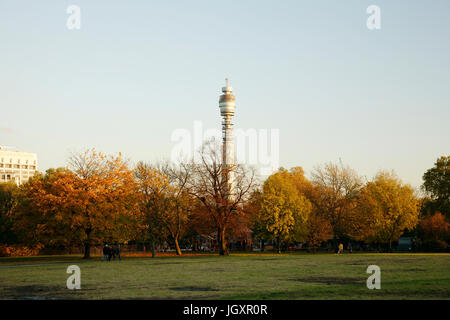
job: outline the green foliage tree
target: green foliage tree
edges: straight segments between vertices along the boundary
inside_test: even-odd
[[[169,237],[174,243],[177,255],[182,255],[179,243],[187,228],[194,199],[190,196],[185,187],[187,178],[183,173],[185,171],[173,169],[166,163],[161,165],[159,169],[150,165],[140,162],[135,169],[135,173],[140,194],[140,205],[143,216],[143,224],[149,238],[152,242],[152,255],[154,258],[154,241],[163,241]]]
[[[261,250],[264,251],[264,241],[272,239],[272,234],[267,230],[265,222],[263,218],[262,211],[263,195],[262,190],[256,189],[258,190],[253,191],[248,202],[245,207],[245,211],[249,217],[249,221],[253,235],[253,238],[263,240]]]
[[[435,162],[435,166],[429,169],[424,173],[423,178],[424,184],[423,182],[422,189],[432,198],[432,206],[433,212],[439,211],[445,215],[449,220],[450,216],[450,156],[442,156]]]
[[[11,244],[17,242],[18,238],[16,234],[13,229],[14,221],[14,214],[19,202],[19,189],[14,182],[7,182],[5,183],[0,183],[0,244]]]
[[[164,241],[168,238],[167,230],[164,226],[164,221],[163,216],[168,206],[168,202],[165,196],[166,189],[169,188],[169,183],[168,178],[155,168],[143,162],[139,162],[134,170],[138,189],[138,203],[141,214],[139,226],[143,233],[142,237],[145,240],[150,240],[152,247],[152,257],[156,256],[155,243]]]

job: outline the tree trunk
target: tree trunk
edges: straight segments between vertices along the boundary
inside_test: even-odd
[[[151,242],[152,244],[152,258],[155,258],[156,254],[155,241],[152,240]]]
[[[174,237],[174,239],[176,250],[176,254],[180,256],[182,255],[182,254],[181,250],[179,246],[178,239],[177,237]]]
[[[281,252],[281,244],[280,237],[277,237],[277,253],[280,254]]]
[[[89,259],[90,257],[90,249],[91,245],[90,245],[89,241],[86,241],[84,244],[84,255],[83,259]]]
[[[90,257],[90,250],[91,246],[90,239],[90,234],[92,231],[92,230],[89,226],[86,230],[85,228],[86,240],[84,243],[84,255],[83,259],[89,259]]]
[[[219,251],[219,255],[226,256],[230,255],[229,254],[228,249],[226,245],[225,232],[225,228],[219,228],[218,231],[218,239]]]

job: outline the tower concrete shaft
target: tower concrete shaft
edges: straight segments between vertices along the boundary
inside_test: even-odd
[[[222,122],[223,147],[222,151],[223,161],[223,165],[224,173],[227,185],[229,190],[229,194],[232,195],[234,190],[235,174],[234,167],[235,169],[235,159],[233,135],[233,128],[232,117],[234,116],[236,105],[236,101],[235,97],[233,93],[233,88],[229,86],[228,79],[226,79],[226,86],[222,88],[223,94],[220,96],[219,103],[220,110],[223,121]]]

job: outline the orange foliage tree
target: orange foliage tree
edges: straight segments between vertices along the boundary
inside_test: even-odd
[[[306,237],[306,241],[311,248],[312,246],[314,253],[317,248],[324,242],[328,240],[333,237],[333,231],[332,227],[330,223],[327,219],[313,211],[310,215],[308,219],[307,224],[308,232]]]
[[[343,163],[336,164],[332,163],[328,163],[323,166],[316,167],[312,175],[312,182],[313,186],[309,198],[316,208],[316,212],[327,220],[331,225],[335,241],[339,238],[346,237],[357,238],[361,228],[360,224],[361,220],[356,209],[357,202],[356,202],[358,194],[363,184],[361,179],[357,173],[349,167],[343,165]]]
[[[450,223],[446,221],[445,216],[439,212],[438,212],[433,215],[429,215],[420,221],[420,227],[423,233],[423,236],[426,246],[431,246],[446,250],[445,249],[448,247],[448,241],[450,238]]]
[[[65,245],[80,244],[84,247],[84,258],[90,258],[90,249],[92,245],[107,241],[116,241],[123,242],[134,236],[134,224],[136,220],[135,199],[135,187],[133,174],[120,154],[116,156],[107,156],[92,149],[71,156],[69,169],[48,170],[45,176],[37,176],[24,186],[24,206],[20,219],[22,226],[30,230],[34,224],[31,240],[38,241],[42,240],[50,244],[61,243]]]

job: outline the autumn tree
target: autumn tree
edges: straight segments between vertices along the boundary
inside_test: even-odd
[[[262,209],[263,195],[262,190],[258,189],[254,190],[250,196],[249,201],[245,204],[244,209],[249,218],[249,224],[253,233],[253,238],[263,240],[262,244],[261,251],[264,251],[264,240],[269,240],[273,237],[267,230],[264,222],[262,218]]]
[[[435,162],[435,166],[427,170],[423,176],[423,182],[422,189],[431,197],[433,206],[436,209],[433,211],[439,211],[444,214],[448,218],[446,219],[450,218],[450,156],[442,156]]]
[[[15,228],[22,235],[21,242],[28,245],[42,244],[48,247],[68,247],[79,240],[79,233],[70,229],[70,223],[67,218],[70,213],[65,207],[63,203],[67,203],[72,199],[64,197],[70,196],[70,191],[73,186],[75,178],[72,172],[64,168],[49,169],[43,174],[39,173],[32,177],[28,182],[21,186],[21,201],[17,211],[15,223]]]
[[[194,201],[191,196],[187,191],[178,189],[178,187],[171,185],[171,188],[168,200],[169,206],[165,216],[164,217],[164,224],[174,243],[177,255],[182,255],[179,243],[186,231],[190,221],[192,206]]]
[[[222,156],[219,146],[212,141],[204,144],[199,151],[198,161],[193,161],[187,164],[180,164],[179,169],[188,177],[186,185],[186,190],[196,199],[201,203],[205,211],[210,217],[214,224],[217,231],[217,239],[220,255],[229,255],[226,237],[228,230],[235,220],[244,214],[243,206],[248,200],[249,196],[256,186],[255,171],[239,164],[233,165],[223,165]],[[232,175],[232,182],[228,178]]]
[[[264,230],[277,240],[277,252],[281,251],[280,245],[282,241],[292,240],[297,241],[301,240],[306,235],[306,223],[311,209],[311,205],[308,199],[299,193],[293,181],[291,174],[284,169],[270,176],[264,183],[262,194],[262,201],[259,219],[264,228]]]
[[[165,194],[169,184],[168,178],[155,168],[143,162],[139,162],[135,169],[135,174],[138,190],[138,201],[140,210],[142,214],[140,227],[141,227],[144,233],[144,239],[150,240],[152,247],[152,257],[155,257],[155,243],[164,241],[167,237],[167,231],[164,225],[163,215],[167,210],[168,206]]]
[[[408,185],[403,184],[401,180],[393,173],[382,171],[375,176],[374,180],[367,183],[365,187],[361,190],[358,199],[358,209],[367,219],[366,236],[366,240],[370,242],[387,243],[392,250],[392,242],[397,240],[401,236],[405,230],[411,230],[417,225],[419,210],[418,201],[414,194],[414,190]]]
[[[44,240],[50,243],[62,242],[69,246],[75,243],[81,244],[84,249],[84,258],[90,258],[90,249],[93,244],[109,241],[127,241],[133,234],[133,225],[135,210],[134,206],[135,202],[134,196],[135,192],[133,174],[120,154],[116,156],[107,156],[92,149],[81,153],[73,154],[69,161],[69,169],[48,170],[45,176],[37,176],[24,186],[24,205],[20,219],[22,226],[36,226],[31,234],[36,238],[32,241]]]
[[[332,228],[335,241],[339,238],[348,237],[356,238],[358,233],[361,231],[360,224],[360,218],[355,210],[357,195],[363,184],[362,180],[356,172],[341,162],[338,164],[330,163],[316,167],[312,174],[312,182],[313,188],[311,191],[309,199],[314,204],[317,209],[317,214],[320,215],[330,222]]]
[[[450,239],[450,223],[446,221],[446,217],[439,212],[435,213],[435,214],[427,216],[420,221],[420,227],[424,242],[425,247],[429,247],[431,249],[440,249],[445,250],[448,246],[448,242]]]
[[[308,217],[307,226],[308,232],[306,237],[306,241],[311,248],[312,246],[314,253],[318,247],[324,242],[328,240],[333,237],[333,229],[329,221],[324,217],[318,214],[314,209]]]
[[[177,255],[182,255],[179,242],[186,231],[190,217],[193,204],[193,199],[187,191],[186,186],[188,177],[185,171],[174,168],[167,163],[160,164],[159,168],[153,167],[140,161],[137,166],[135,172],[141,194],[141,203],[150,237],[153,238],[153,242],[158,239],[164,239],[165,235],[169,235],[175,246]]]
[[[290,181],[297,191],[298,195],[307,199],[311,204],[311,209],[306,223],[298,223],[299,227],[297,234],[297,239],[305,240],[314,250],[323,242],[333,237],[332,228],[328,219],[318,213],[317,201],[319,189],[315,186],[306,178],[302,167],[298,166],[287,170],[281,167],[278,174],[284,175]],[[262,239],[269,239],[273,236],[266,229],[263,219],[261,219],[263,193],[258,191],[253,194],[250,201],[247,209],[252,217],[251,224],[254,235]]]
[[[188,227],[188,232],[193,236],[199,236],[203,239],[211,239],[217,230],[216,224],[213,217],[205,207],[200,201],[195,201],[194,206],[193,206]],[[194,249],[198,249],[195,241]]]
[[[324,189],[314,184],[305,177],[303,168],[300,166],[290,168],[289,173],[296,188],[299,194],[307,198],[312,203],[311,211],[306,225],[307,231],[306,241],[314,250],[321,245],[321,243],[326,241],[333,237],[333,229],[329,220],[325,216],[320,214],[320,206],[321,202],[319,201],[320,197],[320,191]]]
[[[134,222],[135,206],[135,184],[133,172],[128,168],[128,164],[121,154],[117,156],[107,156],[92,149],[81,153],[73,154],[69,160],[69,166],[76,178],[75,193],[73,199],[77,200],[74,210],[73,228],[77,228],[83,230],[84,257],[88,258],[90,254],[90,246],[95,241],[101,241],[110,237],[111,241],[125,242],[132,233],[131,229],[126,227]]]
[[[310,180],[308,180],[305,176],[304,170],[301,166],[297,166],[289,169],[288,173],[292,182],[296,188],[299,194],[304,196],[308,198],[311,198],[313,191],[313,186]],[[285,169],[280,167],[280,171],[288,171]]]

